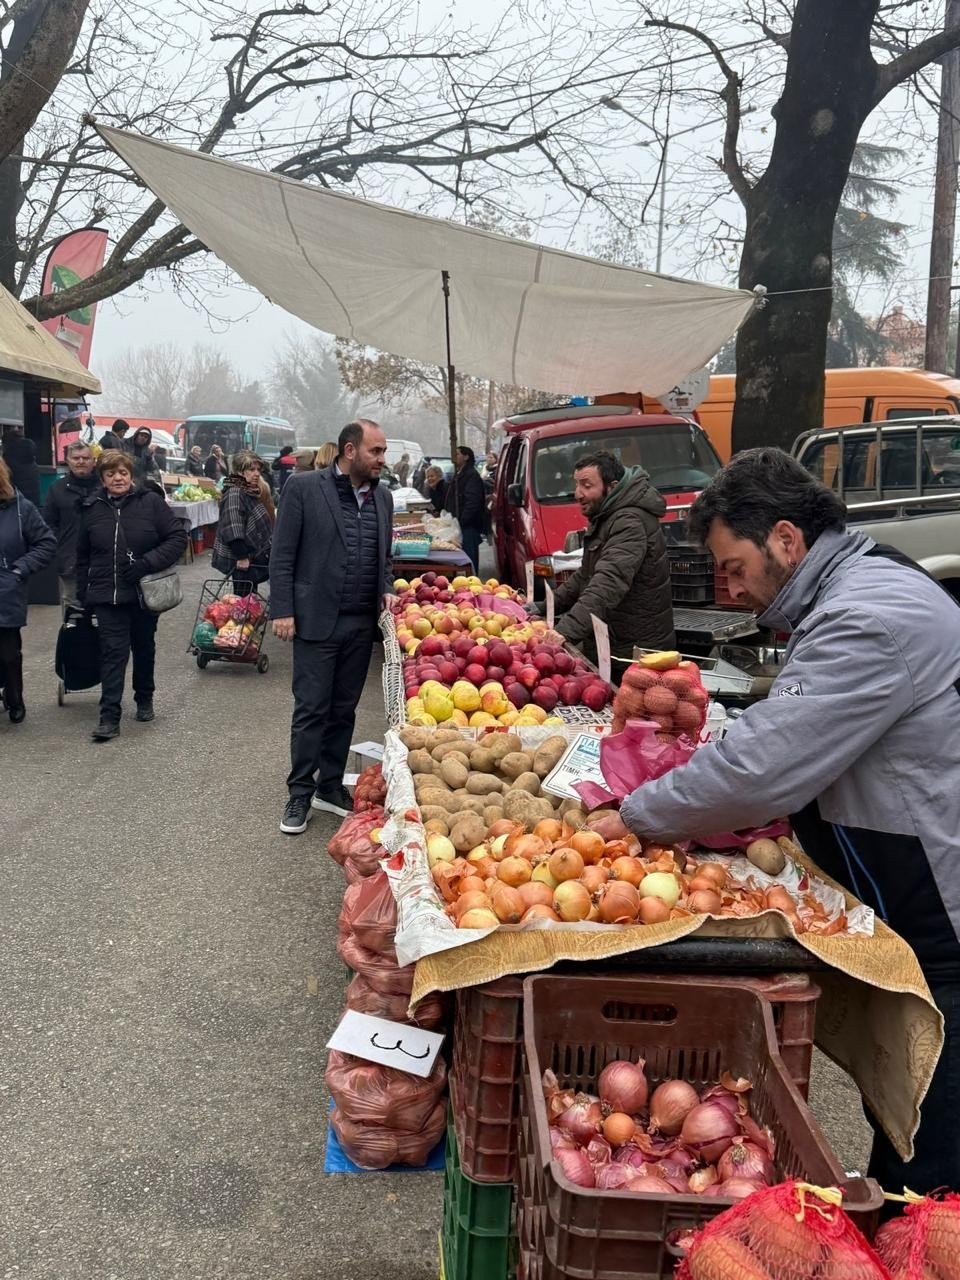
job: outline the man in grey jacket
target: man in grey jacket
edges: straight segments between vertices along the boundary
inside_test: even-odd
[[[340,433],[337,458],[329,469],[293,473],[286,483],[274,533],[270,561],[271,605],[274,635],[294,643],[293,691],[295,704],[291,728],[291,769],[287,779],[289,798],[279,827],[289,835],[303,832],[314,808],[345,816],[352,806],[342,780],[383,599],[392,590],[391,569],[393,502],[389,491],[378,483],[386,455],[386,438],[377,424],[364,420],[348,424]]]
[[[789,813],[804,847],[822,867],[868,905],[913,947],[946,1023],[946,1044],[926,1098],[911,1163],[903,1163],[878,1129],[869,1171],[889,1190],[908,1185],[922,1194],[942,1185],[960,1187],[960,1120],[955,1102],[960,1093],[960,608],[951,596],[911,561],[859,532],[847,531],[843,501],[779,449],[760,449],[737,455],[698,498],[690,514],[691,533],[709,546],[736,599],[758,610],[762,626],[790,634],[785,661],[767,700],[749,708],[731,727],[722,742],[704,747],[684,766],[634,791],[620,808],[625,827],[641,835],[680,838],[746,828]]]

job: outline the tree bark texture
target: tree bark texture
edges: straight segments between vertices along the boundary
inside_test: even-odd
[[[871,55],[870,33],[880,0],[798,0],[791,34],[784,86],[775,110],[776,134],[767,170],[747,196],[747,218],[739,281],[748,290],[761,283],[772,296],[744,322],[737,337],[737,383],[732,435],[733,452],[768,444],[788,449],[799,432],[822,424],[826,341],[832,301],[832,233],[858,135],[875,101],[877,66]]]
[[[88,0],[36,0],[19,14],[3,57],[2,74],[0,78],[0,162],[19,149],[26,135],[56,89],[72,57],[88,6]]]
[[[941,65],[941,93],[938,126],[936,173],[930,252],[925,344],[925,366],[932,371],[946,373],[948,334],[952,297],[951,288],[957,202],[958,160],[960,138],[960,52],[954,50],[943,57]],[[960,22],[960,0],[947,0],[945,26],[950,27]]]

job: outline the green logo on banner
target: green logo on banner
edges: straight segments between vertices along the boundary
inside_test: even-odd
[[[52,267],[52,286],[55,293],[63,291],[80,283],[81,279],[77,273],[68,267],[59,264]],[[68,312],[66,316],[79,325],[89,326],[93,320],[90,306],[85,306]]]

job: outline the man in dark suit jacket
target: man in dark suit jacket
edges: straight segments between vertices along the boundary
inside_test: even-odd
[[[353,807],[342,780],[354,727],[356,707],[363,690],[383,598],[392,592],[391,554],[393,519],[393,497],[378,481],[385,462],[386,439],[378,424],[362,419],[343,428],[338,439],[338,457],[329,469],[293,473],[286,483],[274,533],[270,561],[271,611],[275,636],[294,642],[293,689],[295,703],[291,729],[291,770],[287,780],[289,798],[279,829],[297,835],[305,829],[314,808],[346,816]]]

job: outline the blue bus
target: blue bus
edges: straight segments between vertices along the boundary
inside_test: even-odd
[[[220,445],[228,462],[241,449],[249,449],[268,461],[276,457],[284,445],[297,446],[296,432],[289,422],[280,418],[268,416],[250,416],[239,414],[194,415],[184,422],[184,452],[188,455],[193,446],[199,446],[203,457],[207,458],[213,445]]]

